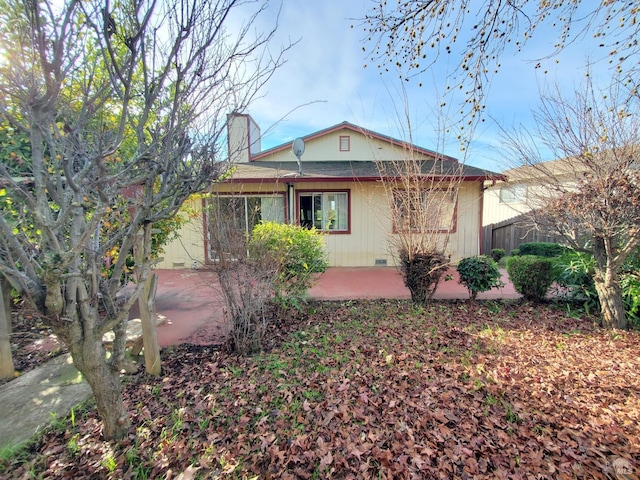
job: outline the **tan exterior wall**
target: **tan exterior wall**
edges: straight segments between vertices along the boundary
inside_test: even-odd
[[[396,160],[407,157],[407,150],[400,146],[383,141],[377,138],[368,137],[363,134],[345,128],[320,137],[307,140],[305,151],[302,157],[302,162],[331,161],[350,161],[375,160],[381,161],[388,160]],[[285,151],[276,151],[271,154],[260,157],[258,161],[296,161],[296,157],[290,149]],[[348,136],[350,140],[350,146],[348,151],[340,151],[340,136]],[[427,158],[424,155],[418,157]]]
[[[457,226],[456,233],[451,236],[449,245],[450,245],[451,260],[455,262],[462,258],[477,255],[480,251],[481,214],[482,198],[482,182],[465,182],[460,188],[458,196],[457,215]]]
[[[377,260],[386,260],[389,266],[395,265],[397,260],[393,245],[392,221],[384,189],[380,184],[371,182],[363,183],[354,183],[344,182],[327,184],[310,182],[297,184],[298,190],[348,190],[350,194],[350,233],[329,233],[324,236],[330,266],[356,267],[375,266]],[[479,248],[481,182],[468,182],[460,188],[456,213],[456,232],[450,235],[447,251],[452,255],[452,262],[464,257],[478,254]],[[164,258],[157,268],[192,268],[194,260],[200,266],[204,261],[204,234],[201,217],[182,228],[180,233],[181,237],[167,246]],[[263,184],[223,184],[218,187],[218,192],[251,193],[264,193],[285,192],[285,185]],[[200,199],[191,205],[199,209]],[[447,234],[442,234],[443,240]]]
[[[164,269],[172,269],[191,268],[203,265],[205,261],[204,238],[204,232],[201,214],[198,215],[181,228],[178,238],[174,240],[165,247],[164,253],[161,257],[162,261],[156,264],[155,268]],[[188,207],[196,211],[201,212],[201,207],[202,203],[201,199],[194,199],[187,203]]]

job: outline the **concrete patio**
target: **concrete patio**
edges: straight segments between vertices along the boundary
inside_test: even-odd
[[[180,343],[214,344],[223,342],[229,327],[225,318],[223,301],[215,272],[204,270],[156,270],[159,278],[156,300],[156,313],[165,317],[165,323],[158,327],[158,339],[162,347]],[[310,299],[321,300],[388,299],[410,299],[410,293],[403,283],[402,277],[395,268],[334,267],[319,276],[317,284],[309,290],[308,295]],[[448,272],[453,279],[439,283],[434,299],[469,299],[469,294],[465,287],[459,284],[457,272],[453,269]],[[512,299],[520,297],[508,279],[507,273],[503,270],[504,287],[480,294],[477,299]],[[136,318],[137,312],[133,311],[130,318]]]

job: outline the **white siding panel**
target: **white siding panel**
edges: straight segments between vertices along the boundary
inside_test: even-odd
[[[483,225],[484,226],[503,221],[517,216],[532,209],[525,202],[513,203],[504,203],[500,201],[500,191],[501,185],[497,185],[487,189],[484,194]]]

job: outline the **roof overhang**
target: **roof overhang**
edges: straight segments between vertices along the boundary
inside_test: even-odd
[[[378,182],[384,179],[391,180],[397,180],[403,177],[392,170],[390,175],[381,174],[378,161],[330,161],[302,162],[302,174],[299,173],[297,163],[289,161],[275,162],[260,161],[247,164],[239,164],[234,166],[229,179],[224,181],[228,183],[272,183],[329,182]],[[506,179],[503,175],[450,161],[449,165],[441,165],[432,161],[425,161],[422,165],[422,176],[427,180],[451,180],[458,179],[469,182],[495,181]]]

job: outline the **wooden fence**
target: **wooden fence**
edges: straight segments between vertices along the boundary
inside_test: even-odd
[[[557,242],[558,240],[556,236],[548,234],[532,229],[530,225],[524,225],[525,215],[520,215],[516,217],[483,227],[482,246],[481,253],[489,255],[494,248],[503,248],[508,255],[513,249],[517,249],[522,243],[531,242]]]

